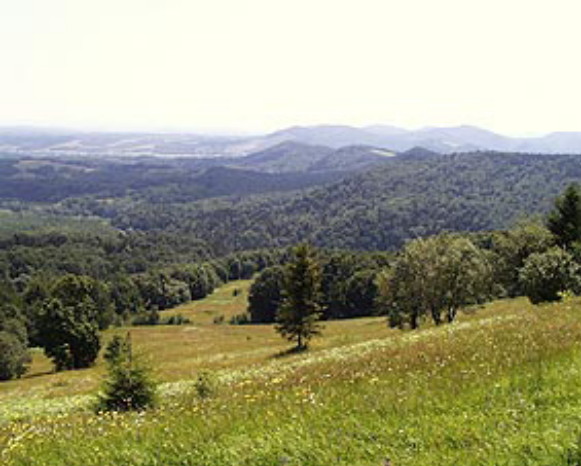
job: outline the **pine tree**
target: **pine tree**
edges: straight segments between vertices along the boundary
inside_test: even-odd
[[[286,266],[283,285],[283,300],[278,312],[276,330],[284,337],[297,343],[296,350],[306,350],[309,340],[314,336],[320,334],[321,326],[318,322],[321,316],[320,296],[321,278],[321,271],[320,266],[316,259],[314,250],[308,244],[301,244],[294,249],[294,260]]]
[[[568,249],[576,242],[581,241],[581,198],[580,189],[578,184],[571,184],[565,190],[562,196],[556,199],[555,204],[555,208],[549,215],[547,222],[548,229],[552,232],[556,239],[557,244],[563,248]]]
[[[108,366],[108,376],[104,385],[104,392],[99,397],[96,407],[96,411],[120,411],[141,410],[156,406],[156,386],[151,376],[150,368],[138,357],[133,354],[130,334],[127,334],[126,339],[115,336],[108,346],[105,355]]]

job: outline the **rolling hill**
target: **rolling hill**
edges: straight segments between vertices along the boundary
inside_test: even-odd
[[[188,231],[214,243],[226,250],[281,246],[307,240],[321,246],[368,250],[397,248],[407,239],[448,230],[461,231],[479,231],[508,227],[521,216],[545,213],[555,198],[569,182],[581,181],[581,165],[577,155],[542,155],[482,153],[478,154],[386,158],[384,164],[329,185],[313,188],[299,193],[255,196],[238,199],[207,200],[200,204],[175,203],[166,207],[166,212],[174,212],[176,225],[183,218],[188,218]],[[132,225],[132,219],[142,227],[156,228],[156,220],[145,212],[127,207],[119,209],[117,217],[125,220],[118,225],[125,227]]]
[[[287,141],[259,152],[233,160],[231,164],[238,167],[243,167],[258,171],[273,172],[328,172],[339,171],[347,173],[351,173],[364,170],[385,161],[386,157],[395,156],[393,152],[369,146],[348,146],[337,149],[319,145],[315,146],[297,142]]]

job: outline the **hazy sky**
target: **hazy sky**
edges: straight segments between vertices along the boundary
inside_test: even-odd
[[[0,125],[30,124],[111,129],[145,128],[269,130],[295,124],[337,123],[358,125],[385,123],[407,127],[472,124],[511,134],[581,129],[581,6],[579,0],[194,0],[0,0]]]

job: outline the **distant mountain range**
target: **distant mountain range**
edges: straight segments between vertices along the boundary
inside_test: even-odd
[[[533,153],[581,153],[581,132],[559,132],[533,138],[515,138],[502,135],[473,126],[441,127],[432,127],[415,130],[410,130],[384,125],[377,125],[360,128],[345,126],[324,126],[294,127],[273,133],[270,137],[275,136],[280,139],[337,147],[361,144],[385,148],[399,153],[417,147],[440,153],[455,153],[479,151],[491,151]]]
[[[243,136],[222,136],[186,133],[91,132],[29,128],[0,128],[0,157],[27,155],[37,157],[64,155],[81,157],[88,156],[115,157],[136,156],[238,157],[261,152],[287,142],[319,147],[315,149],[303,147],[306,152],[299,154],[294,151],[294,159],[302,157],[302,163],[309,165],[314,151],[320,154],[348,146],[366,146],[399,153],[419,148],[443,154],[480,151],[490,151],[532,153],[558,153],[581,154],[581,132],[556,132],[541,137],[525,138],[513,138],[472,126],[440,127],[430,127],[417,130],[410,130],[384,125],[361,127],[335,125],[297,126],[263,135]]]

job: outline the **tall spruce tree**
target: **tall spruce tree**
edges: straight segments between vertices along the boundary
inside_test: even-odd
[[[318,322],[321,317],[320,295],[321,281],[321,269],[315,255],[315,251],[307,244],[300,244],[293,251],[294,258],[285,268],[283,287],[283,300],[278,312],[276,329],[284,338],[297,343],[296,350],[303,350],[307,348],[309,340],[314,336],[320,334],[322,327]]]
[[[565,249],[569,249],[575,243],[581,241],[581,196],[579,184],[574,183],[568,186],[562,195],[556,199],[554,210],[548,215],[547,225],[548,229],[552,232],[555,237],[557,244]]]

